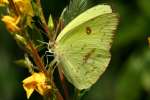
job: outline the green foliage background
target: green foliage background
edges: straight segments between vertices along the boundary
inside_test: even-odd
[[[150,100],[150,48],[148,47],[147,38],[150,33],[150,0],[92,0],[95,4],[102,3],[109,4],[113,6],[114,11],[120,14],[120,22],[117,32],[116,30],[116,35],[111,52],[112,52],[112,59],[107,71],[103,74],[101,78],[91,89],[83,98],[83,100]],[[0,21],[0,100],[26,100],[25,92],[22,87],[22,80],[29,75],[27,69],[21,67],[17,65],[12,62],[18,59],[23,58],[23,53],[24,51],[19,48],[16,43],[8,32],[4,26],[4,24]],[[58,18],[63,9],[68,3],[70,1],[64,0],[41,0],[46,18],[48,18],[50,12],[54,18]],[[42,100],[41,96],[35,93],[31,96],[31,100]]]

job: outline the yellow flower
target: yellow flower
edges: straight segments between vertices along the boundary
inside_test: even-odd
[[[28,100],[35,89],[39,94],[44,95],[50,88],[51,90],[51,86],[46,83],[46,75],[45,77],[44,73],[40,72],[41,73],[34,73],[29,77],[27,77],[27,78],[23,80],[23,88],[25,89],[27,96]]]
[[[33,11],[31,3],[31,0],[13,0],[15,4],[21,13],[24,14],[28,15],[33,16]],[[8,5],[9,4],[8,0],[0,0],[0,6],[5,6],[7,4]]]
[[[33,8],[32,10],[31,0],[14,0],[14,1],[16,5],[19,9],[22,14],[33,16]]]
[[[8,4],[8,0],[0,0],[0,6],[5,6],[5,4]]]
[[[32,18],[34,15],[33,8],[32,7],[31,0],[14,0],[14,2],[16,6],[19,10],[20,11],[20,15],[23,16],[23,19],[25,15],[26,20],[26,24],[30,26],[31,26]]]
[[[17,32],[21,29],[16,25],[19,23],[20,19],[20,17],[14,17],[8,16],[4,16],[3,15],[2,20],[5,24],[7,28],[10,32]]]

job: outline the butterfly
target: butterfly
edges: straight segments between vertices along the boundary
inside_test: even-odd
[[[116,30],[118,23],[118,17],[116,13],[113,13],[111,7],[108,5],[97,5],[85,11],[72,20],[71,22],[67,24],[57,37],[55,41],[54,47],[52,49],[53,52],[57,62],[60,65],[63,72],[68,81],[75,86],[78,90],[86,89],[90,88],[99,78],[104,72],[106,69],[110,61],[111,57],[110,50],[112,43],[114,35],[114,31]]]

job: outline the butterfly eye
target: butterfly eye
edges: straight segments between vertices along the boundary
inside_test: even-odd
[[[86,27],[86,32],[89,36],[90,35],[92,31],[90,27]]]

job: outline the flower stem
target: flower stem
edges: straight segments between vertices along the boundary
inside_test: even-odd
[[[46,71],[45,66],[40,56],[39,55],[38,51],[35,46],[31,39],[28,37],[28,35],[25,30],[21,30],[20,30],[22,34],[23,32],[24,37],[28,39],[28,42],[27,47],[29,47],[31,51],[30,54],[31,54],[33,59],[35,63],[39,68],[41,72],[43,72],[48,79],[51,80],[51,84],[53,88],[57,89],[56,93],[57,99],[58,100],[64,100],[61,94],[55,85],[54,81],[52,80],[51,79],[51,74],[49,74],[47,70]],[[16,6],[13,0],[8,0],[9,2],[9,4],[11,8],[18,17],[20,14],[21,14],[18,7]],[[36,1],[39,6],[41,10],[41,18],[44,23],[46,32],[49,33],[49,31],[47,27],[46,21],[43,14],[41,6],[40,0],[36,0]],[[50,40],[52,40],[51,38]]]
[[[10,5],[10,6],[16,15],[19,16],[20,14],[19,8],[16,6],[13,0],[8,0]]]
[[[50,75],[46,70],[41,58],[40,57],[37,50],[31,40],[29,41],[29,45],[32,51],[32,56],[36,64],[43,73],[50,79],[51,76]],[[57,95],[57,99],[60,100],[64,100],[60,92],[58,91],[60,90],[57,90],[56,95]],[[55,83],[54,84],[53,80],[51,80],[52,87],[56,88]]]
[[[64,76],[60,67],[58,67],[58,71],[59,73],[60,79],[64,92],[65,98],[66,100],[70,100],[69,97],[68,91],[67,87],[65,83]]]

